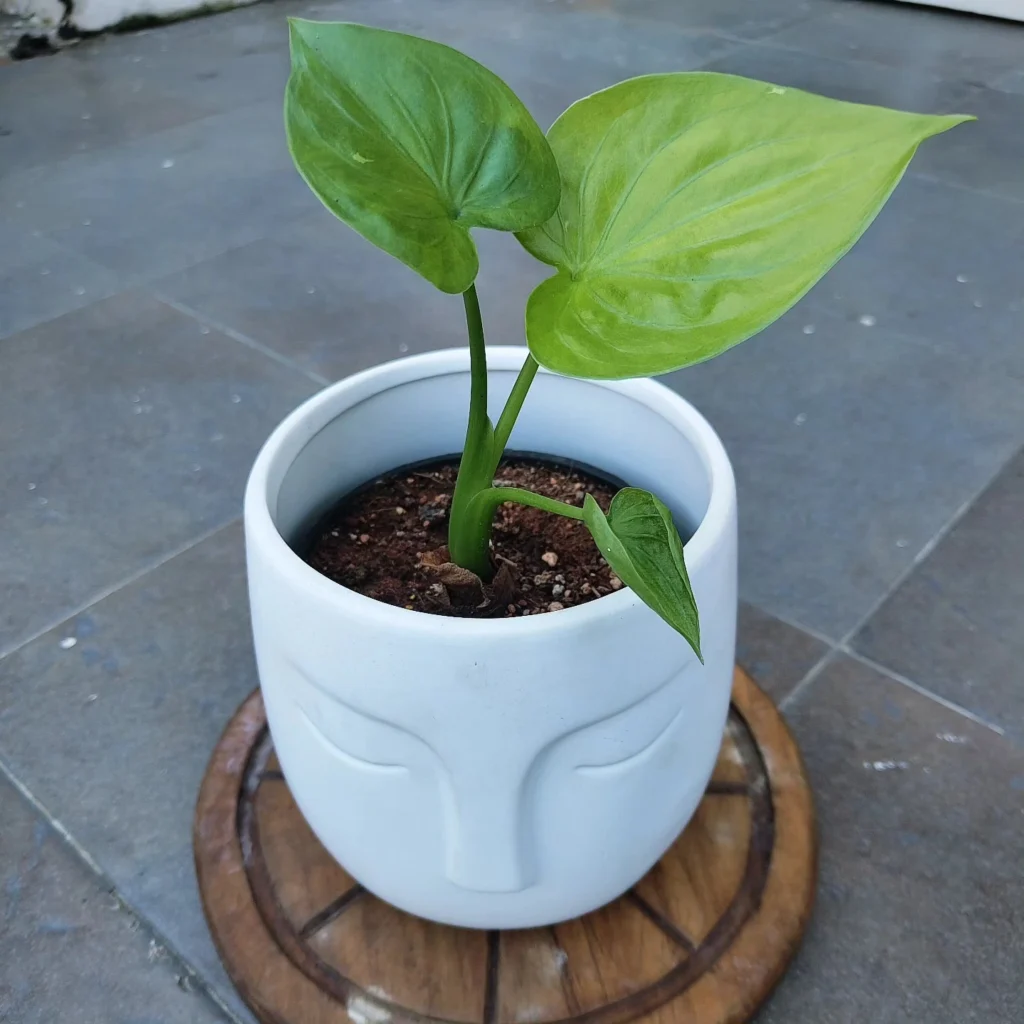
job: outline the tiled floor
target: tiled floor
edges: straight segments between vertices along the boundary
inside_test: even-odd
[[[15,784],[0,783],[0,1021],[124,1024],[250,1020],[220,969],[197,905],[188,831],[198,781],[220,728],[254,683],[238,519],[243,478],[261,440],[287,410],[327,381],[398,354],[462,343],[459,306],[331,220],[292,170],[283,142],[279,104],[287,67],[285,15],[362,20],[425,34],[463,48],[505,76],[545,124],[580,95],[635,73],[709,66],[848,98],[921,109],[971,111],[981,120],[928,143],[882,216],[848,258],[791,313],[753,342],[668,380],[705,410],[727,442],[738,473],[742,514],[740,658],[783,705],[803,746],[818,798],[823,848],[819,907],[804,951],[760,1019],[771,1024],[1021,1024],[1024,1008],[1024,558],[1024,26],[896,5],[827,0],[278,0],[228,14],[84,43],[51,58],[0,67],[0,517],[0,766]],[[509,237],[482,237],[481,294],[495,343],[520,343],[521,305],[541,272]]]

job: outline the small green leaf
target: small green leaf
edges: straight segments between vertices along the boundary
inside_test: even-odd
[[[476,278],[479,260],[468,229],[479,226],[515,232],[544,222],[557,207],[559,192],[558,168],[545,137],[525,107],[505,83],[470,58],[446,46],[404,34],[347,23],[323,23],[290,18],[292,66],[284,104],[288,142],[295,164],[315,194],[334,214],[447,293],[463,293]]]
[[[685,565],[683,545],[667,507],[651,493],[637,488],[624,488],[613,497],[607,517],[592,496],[586,495],[584,506],[584,520],[602,554],[616,574],[651,608],[686,639],[702,662],[698,612]]]
[[[571,376],[615,379],[662,373],[713,357],[758,332],[791,307],[860,237],[901,177],[919,143],[970,118],[963,116],[926,116],[843,102],[730,75],[699,72],[653,75],[629,80],[581,100],[564,112],[547,133],[562,175],[561,202],[551,221],[516,236],[528,251],[559,270],[532,293],[527,307],[527,337],[532,354],[543,366]]]

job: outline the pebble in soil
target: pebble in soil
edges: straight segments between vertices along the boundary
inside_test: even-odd
[[[332,580],[363,595],[396,606],[436,614],[469,617],[514,617],[558,610],[591,601],[623,587],[621,582],[611,571],[582,522],[508,502],[495,513],[491,555],[499,575],[483,590],[462,579],[452,566],[446,569],[448,517],[457,471],[456,463],[440,463],[381,477],[341,501],[316,530],[305,557],[308,564]],[[606,512],[616,487],[584,471],[532,459],[517,458],[501,463],[495,484],[524,488],[580,507],[589,492]]]

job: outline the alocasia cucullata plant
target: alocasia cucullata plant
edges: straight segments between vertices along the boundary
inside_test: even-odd
[[[616,494],[606,515],[589,495],[581,509],[516,487],[494,487],[495,470],[539,366],[581,378],[621,379],[663,373],[709,359],[755,334],[785,312],[852,246],[882,207],[921,142],[970,118],[962,116],[928,116],[848,103],[730,75],[702,72],[655,74],[625,81],[572,104],[545,135],[508,85],[468,57],[439,43],[366,26],[291,20],[292,69],[284,107],[288,141],[298,171],[330,211],[444,292],[463,295],[471,356],[470,420],[450,514],[449,549],[453,562],[487,580],[493,572],[488,546],[494,511],[504,501],[518,502],[583,521],[615,573],[700,652],[698,614],[685,567],[683,545],[666,505],[650,492],[628,487]],[[472,228],[512,231],[530,254],[556,269],[529,297],[524,326],[530,353],[496,425],[488,419],[484,334],[474,282],[479,267]]]

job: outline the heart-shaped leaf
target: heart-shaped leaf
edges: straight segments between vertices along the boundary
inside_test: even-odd
[[[285,120],[289,146],[296,166],[314,192],[334,214],[447,293],[464,292],[475,280],[479,260],[468,229],[480,226],[515,232],[546,221],[558,204],[558,170],[546,139],[529,112],[505,83],[470,58],[441,44],[395,32],[346,23],[323,23],[290,18],[292,69],[286,93]]]
[[[687,640],[701,662],[699,621],[697,609],[684,561],[683,545],[667,507],[651,493],[638,488],[624,488],[613,497],[607,517],[592,496],[587,495],[584,504],[584,520],[602,554],[616,574],[650,607]]]
[[[527,309],[527,340],[537,362],[563,374],[591,378],[625,378],[666,372],[710,358],[761,330],[793,305],[857,240],[895,187],[920,142],[971,118],[960,116],[926,116],[837,101],[796,90],[718,73],[696,72],[653,75],[629,80],[579,101],[560,116],[548,133],[562,176],[561,204],[550,221],[516,236],[529,252],[560,271],[533,291]]]

